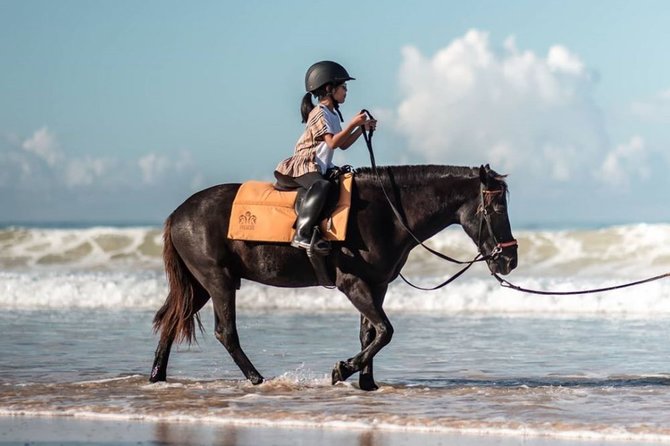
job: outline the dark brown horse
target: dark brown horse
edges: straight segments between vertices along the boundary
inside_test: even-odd
[[[392,338],[393,328],[383,309],[384,298],[389,283],[396,279],[417,241],[403,226],[387,201],[379,181],[411,231],[419,240],[424,241],[452,224],[460,224],[484,256],[491,272],[506,274],[517,266],[517,252],[507,213],[507,187],[504,179],[486,166],[471,168],[429,165],[381,167],[376,175],[375,170],[363,168],[356,172],[346,241],[334,244],[327,262],[328,273],[338,289],[346,295],[361,315],[360,338],[362,350],[351,358],[337,363],[332,372],[332,383],[345,380],[358,371],[361,390],[377,389],[373,376],[373,358]],[[240,346],[236,324],[235,296],[242,278],[277,287],[306,287],[319,285],[305,251],[283,244],[228,240],[226,236],[231,209],[239,184],[223,184],[198,192],[185,201],[166,220],[164,235],[164,259],[169,285],[169,293],[163,306],[155,316],[154,327],[160,334],[150,381],[165,381],[170,350],[174,341],[193,341],[198,312],[211,297],[215,315],[215,336],[222,343],[245,376],[256,385],[264,380]]]

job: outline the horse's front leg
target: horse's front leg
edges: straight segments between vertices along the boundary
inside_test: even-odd
[[[364,365],[359,374],[359,387],[363,390],[369,391],[378,389],[373,376],[373,363],[374,359],[370,359],[368,363]],[[360,331],[359,336],[362,349],[365,349],[374,340],[376,333],[373,325],[365,317],[361,315],[360,320]]]
[[[368,363],[363,366],[359,376],[359,387],[363,390],[371,391],[378,389],[373,376],[373,365],[374,359],[370,359]],[[360,331],[359,336],[362,349],[365,349],[374,339],[376,335],[376,332],[373,325],[365,317],[361,315],[360,322]],[[379,290],[375,293],[377,303],[380,307],[383,305],[387,286]]]
[[[377,387],[372,377],[372,359],[382,348],[390,342],[393,334],[393,328],[382,307],[387,285],[372,287],[357,277],[348,275],[339,279],[338,288],[345,293],[354,306],[358,309],[362,317],[362,323],[366,321],[361,328],[361,339],[362,351],[346,361],[340,361],[334,368],[332,374],[332,384],[345,380],[354,373],[361,371],[361,390],[375,390]]]

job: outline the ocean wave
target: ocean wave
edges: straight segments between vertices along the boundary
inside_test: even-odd
[[[11,227],[0,230],[0,270],[25,270],[29,269],[50,270],[66,269],[85,270],[140,269],[160,269],[162,265],[162,229],[152,227],[119,228],[111,227],[100,227],[69,229],[50,229]]]
[[[596,229],[546,231],[542,230],[531,230],[514,231],[519,243],[519,265],[515,275],[585,277],[599,276],[608,277],[644,277],[670,271],[670,224],[637,224]],[[13,228],[0,229],[0,271],[71,271],[162,270],[162,229],[155,227],[116,228],[112,227],[97,227],[77,229]],[[476,253],[475,245],[460,228],[449,228],[428,241],[429,245],[453,257],[465,260],[473,258]],[[439,277],[450,268],[425,250],[418,248],[413,250],[405,269],[408,274],[424,277]],[[485,269],[478,274],[486,274]]]
[[[659,281],[624,290],[576,296],[541,296],[521,293],[501,287],[493,278],[487,277],[462,278],[439,291],[428,292],[412,289],[397,279],[389,288],[384,307],[391,312],[500,315],[532,315],[542,317],[559,317],[567,315],[636,317],[649,318],[670,316],[670,280]],[[156,309],[161,306],[167,293],[167,284],[162,272],[88,272],[70,273],[0,272],[0,309],[51,309],[74,308],[109,309]],[[321,288],[291,289],[279,289],[244,281],[237,295],[237,306],[240,310],[257,311],[333,312],[354,311],[353,306],[340,291]],[[603,287],[618,283],[613,279],[596,279],[532,278],[527,276],[518,278],[518,282],[531,288],[557,291]],[[419,279],[419,284],[430,285],[440,278]]]
[[[67,308],[125,308],[156,309],[163,303],[167,290],[162,263],[162,230],[154,227],[115,228],[111,226],[78,229],[7,228],[0,230],[0,307],[14,309]],[[670,272],[670,225],[637,224],[592,230],[519,231],[515,234],[519,241],[519,266],[507,279],[524,287],[541,290],[568,291],[606,287]],[[440,291],[428,292],[417,291],[396,280],[390,287],[384,306],[390,311],[554,316],[559,315],[610,315],[649,317],[670,315],[670,278],[621,291],[578,296],[536,296],[503,288],[491,278],[485,264],[475,266],[457,281]],[[341,293],[320,288],[279,290],[244,281],[242,289],[238,294],[238,308],[251,310],[326,311],[351,311],[352,305]],[[445,263],[419,247],[413,250],[402,272],[420,286],[434,286],[459,269],[455,266]],[[427,244],[454,257],[465,260],[474,257],[475,246],[459,228],[444,230]]]

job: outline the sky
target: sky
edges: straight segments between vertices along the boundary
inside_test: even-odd
[[[255,179],[270,180],[276,164],[290,155],[303,128],[299,113],[306,69],[317,60],[337,60],[355,77],[342,110],[346,121],[364,107],[379,120],[374,142],[378,165],[409,164],[489,165],[499,173],[509,175],[511,225],[530,227],[669,222],[670,149],[670,3],[663,1],[395,1],[286,1],[278,2],[184,1],[0,0],[0,224],[73,222],[159,224],[189,195],[210,185]],[[336,156],[335,163],[368,166],[369,160],[363,140]]]

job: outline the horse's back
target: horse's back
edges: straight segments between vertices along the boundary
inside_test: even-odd
[[[293,248],[287,243],[260,242],[239,240],[232,240],[227,237],[232,206],[241,184],[222,184],[197,192],[182,203],[169,217],[165,229],[170,233],[172,243],[193,274],[224,270],[232,277],[245,279],[276,286],[286,286],[297,287],[318,285],[313,270],[304,251]]]
[[[188,221],[194,219],[201,221],[208,215],[220,215],[224,213],[230,214],[231,207],[236,194],[240,186],[238,182],[213,186],[195,193],[184,201],[181,205],[177,207],[170,217],[173,219],[173,224],[182,221]]]
[[[168,219],[166,230],[170,231],[174,243],[181,255],[185,255],[187,250],[192,250],[206,252],[210,247],[221,246],[226,242],[226,234],[228,229],[230,214],[233,201],[240,186],[239,182],[213,186],[193,194],[174,210]]]

